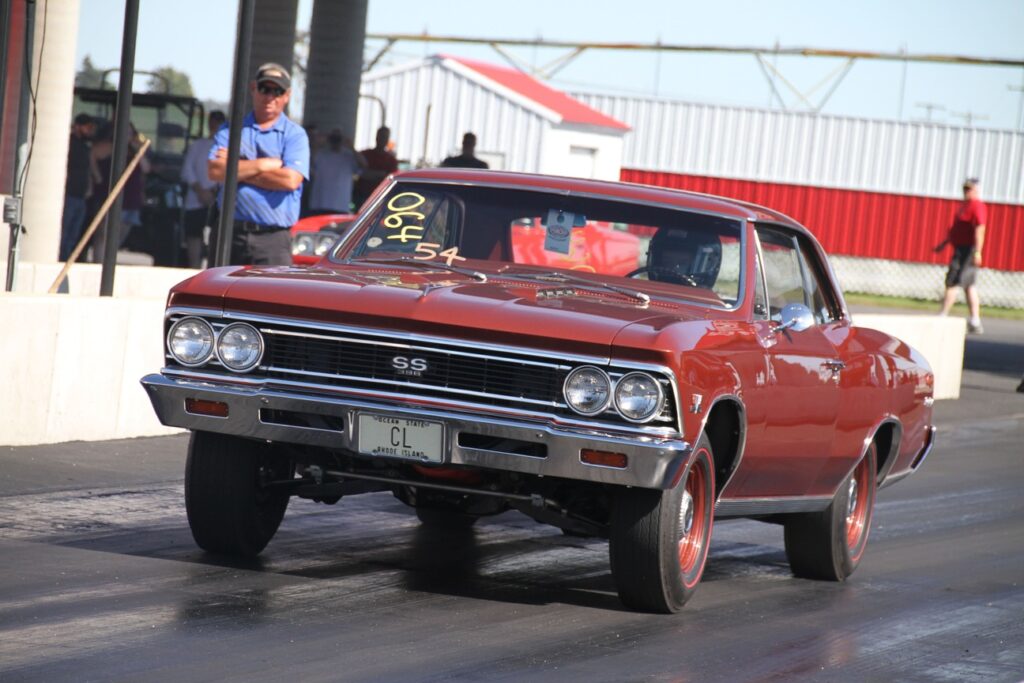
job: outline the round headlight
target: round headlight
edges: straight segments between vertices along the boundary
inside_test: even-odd
[[[313,255],[315,247],[315,239],[313,234],[309,233],[300,233],[293,238],[292,255]]]
[[[614,394],[614,400],[616,408],[621,415],[628,420],[636,422],[645,422],[656,416],[662,410],[664,399],[664,393],[660,383],[653,377],[645,373],[633,372],[624,376],[617,382]]]
[[[214,347],[214,332],[210,324],[201,318],[193,317],[187,317],[175,322],[168,333],[167,342],[168,349],[175,360],[180,364],[191,367],[204,364],[211,358]]]
[[[248,371],[257,365],[261,359],[263,352],[263,341],[259,332],[253,326],[243,323],[234,323],[224,328],[220,333],[217,340],[217,355],[222,364],[229,369],[238,372]]]
[[[564,397],[569,406],[575,411],[584,415],[594,415],[601,412],[608,406],[611,396],[611,383],[606,373],[599,368],[588,366],[582,366],[570,372],[565,381],[563,388]]]
[[[336,235],[329,233],[321,233],[316,240],[315,254],[321,256],[327,252],[334,244],[336,240]]]

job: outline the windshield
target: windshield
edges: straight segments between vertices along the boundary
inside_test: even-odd
[[[662,297],[678,296],[728,307],[736,306],[740,293],[742,223],[738,220],[606,198],[571,196],[543,191],[446,184],[400,182],[394,185],[350,240],[346,240],[335,257],[344,260],[397,260],[434,264],[472,273],[511,277],[559,278],[574,285],[595,285],[611,291],[643,292]]]

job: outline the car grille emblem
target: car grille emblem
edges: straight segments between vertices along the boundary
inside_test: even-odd
[[[429,368],[427,360],[423,358],[412,358],[404,356],[396,356],[392,358],[391,364],[397,375],[416,377],[421,377]]]

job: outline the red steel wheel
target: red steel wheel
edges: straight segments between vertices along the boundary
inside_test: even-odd
[[[711,539],[714,513],[714,459],[707,436],[702,435],[695,447],[692,461],[681,482],[672,489],[666,491],[623,487],[615,494],[611,519],[609,551],[613,577],[621,600],[628,606],[639,610],[663,613],[678,612],[693,595],[704,571]]]
[[[842,581],[852,574],[861,561],[867,544],[877,488],[877,446],[873,441],[854,469],[838,488],[829,507],[820,512],[790,515],[785,524],[785,549],[793,573],[798,577],[834,581]]]
[[[711,528],[710,518],[713,513],[713,504],[709,504],[709,494],[713,499],[713,486],[709,487],[708,483],[713,476],[713,467],[710,463],[710,457],[698,457],[689,470],[686,478],[679,510],[679,526],[678,557],[680,573],[684,586],[688,589],[695,587],[702,575],[710,542]],[[705,448],[704,453],[711,456]]]

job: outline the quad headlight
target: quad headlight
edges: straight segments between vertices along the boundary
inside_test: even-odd
[[[337,239],[335,234],[328,232],[321,232],[316,238],[316,243],[314,253],[318,256],[324,255],[335,243]]]
[[[211,325],[201,318],[187,317],[175,322],[168,333],[167,346],[174,359],[182,365],[192,367],[204,364],[212,357],[215,343],[215,335]]]
[[[294,237],[292,247],[292,255],[308,256],[313,255],[316,248],[316,237],[314,233],[302,232]]]
[[[601,369],[590,366],[582,366],[569,373],[563,385],[563,395],[568,405],[576,412],[587,416],[599,414],[608,406],[611,398],[611,382],[607,374]]]
[[[643,372],[633,372],[624,376],[617,382],[614,393],[614,403],[617,410],[625,419],[635,422],[645,422],[656,416],[662,409],[664,402],[664,392],[660,383],[653,377]]]
[[[262,357],[264,348],[262,336],[253,326],[243,323],[232,323],[224,328],[218,336],[216,346],[218,358],[225,367],[232,371],[243,372],[250,370],[258,364]]]

